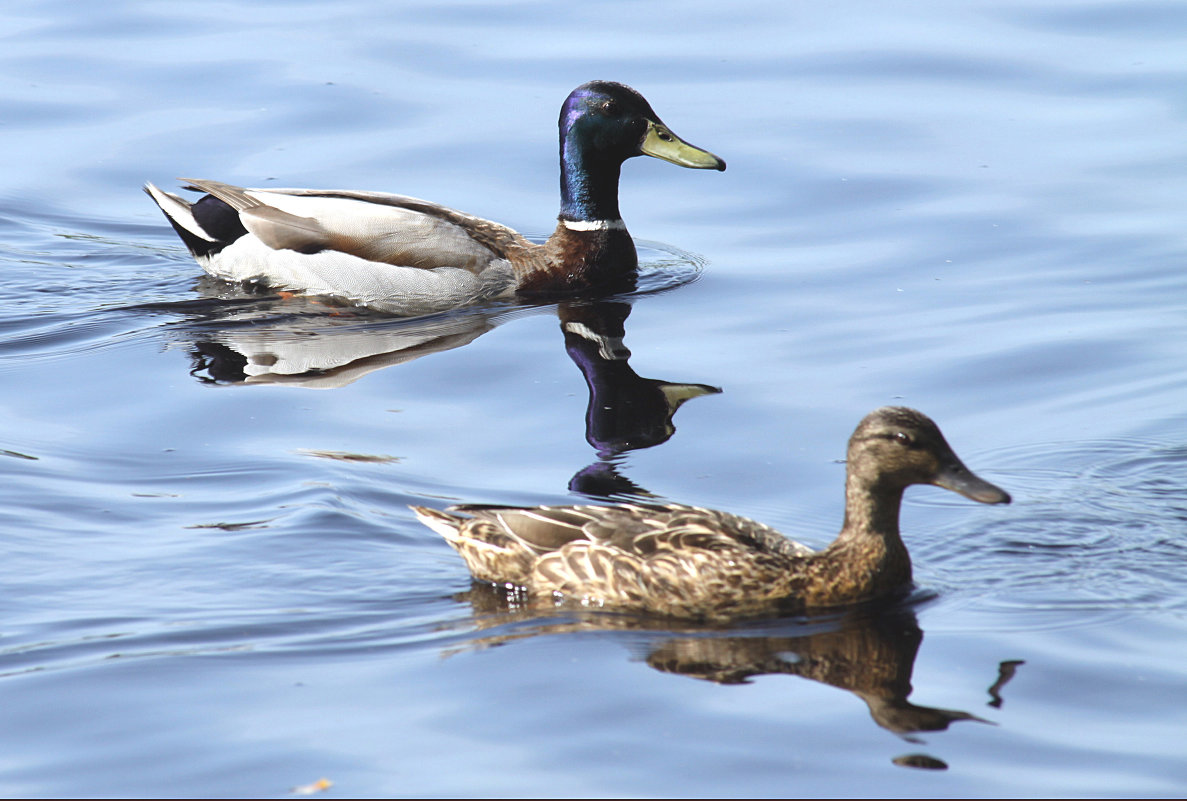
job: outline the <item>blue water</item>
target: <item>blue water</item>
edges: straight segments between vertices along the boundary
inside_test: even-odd
[[[279,796],[326,777],[325,795],[1182,796],[1187,789],[1183,688],[1187,682],[1187,238],[1187,5],[1154,2],[740,3],[316,3],[113,3],[8,2],[0,12],[0,588],[0,794],[11,796]],[[570,88],[597,77],[635,85],[676,133],[728,160],[722,175],[640,158],[625,165],[620,204],[645,260],[644,290],[615,304],[499,305],[414,321],[251,296],[204,278],[140,186],[190,175],[250,185],[372,189],[423,196],[542,237],[553,228],[557,203],[556,112]],[[891,402],[931,414],[969,466],[1015,496],[1011,507],[983,507],[929,487],[909,491],[902,519],[919,589],[898,607],[698,628],[610,614],[528,613],[474,584],[456,553],[410,515],[407,504],[576,502],[595,494],[647,493],[755,517],[811,545],[827,544],[840,524],[845,440],[865,412]],[[575,315],[623,330],[630,363],[611,365],[636,390],[652,380],[706,385],[671,420],[639,412],[628,444],[590,410],[590,390],[560,324]]]

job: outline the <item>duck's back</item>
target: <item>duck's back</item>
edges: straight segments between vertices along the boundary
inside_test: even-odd
[[[315,220],[326,233],[325,241],[312,243],[321,247],[338,247],[364,259],[393,265],[426,268],[455,267],[479,273],[496,260],[507,258],[511,250],[532,248],[530,243],[514,230],[500,224],[421,199],[388,193],[338,190],[270,189],[266,190],[244,190],[248,195],[295,217]]]
[[[507,253],[536,247],[506,227],[415,198],[384,193],[290,189],[245,189],[213,181],[193,180],[190,185],[210,195],[193,205],[172,194],[148,187],[204,269],[216,277],[231,281],[257,283],[271,288],[331,296],[398,313],[421,313],[452,308],[514,291],[515,275]]]
[[[682,615],[713,614],[720,608],[769,603],[791,563],[814,553],[810,548],[791,541],[772,528],[735,515],[697,507],[678,505],[623,504],[616,506],[583,506],[523,508],[460,506],[445,512],[417,508],[421,519],[444,536],[458,550],[477,579],[523,586],[537,596],[556,594],[585,602]]]

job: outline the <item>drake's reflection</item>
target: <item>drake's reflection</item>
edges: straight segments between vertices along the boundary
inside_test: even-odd
[[[501,306],[466,309],[414,318],[399,318],[356,307],[339,307],[317,299],[298,297],[211,299],[195,306],[188,320],[178,329],[188,342],[192,367],[191,374],[203,382],[240,385],[281,384],[319,389],[343,387],[372,372],[466,345],[494,328],[511,314],[532,312],[531,308],[516,310]]]
[[[907,606],[884,609],[863,607],[822,618],[787,618],[727,627],[592,611],[578,611],[562,619],[540,620],[525,627],[540,611],[523,607],[515,591],[475,581],[470,590],[454,597],[473,606],[473,623],[482,631],[472,642],[473,648],[497,645],[525,637],[581,631],[633,630],[643,661],[657,671],[728,685],[744,684],[757,675],[788,674],[826,684],[851,693],[864,701],[875,724],[917,744],[917,733],[944,731],[955,721],[989,722],[965,711],[911,704],[913,666],[923,637],[914,612]],[[931,769],[947,767],[943,761],[925,754],[909,754],[894,758],[895,765]],[[999,700],[1002,683],[995,683],[991,695]],[[503,627],[513,633],[486,633]]]
[[[517,315],[549,313],[553,306],[482,306],[415,318],[399,318],[353,307],[335,307],[311,298],[214,298],[184,306],[191,316],[178,330],[186,339],[192,365],[191,374],[203,382],[241,385],[280,384],[320,389],[343,387],[374,371],[466,345]],[[722,392],[718,387],[697,383],[678,383],[639,376],[629,365],[630,352],[624,343],[625,323],[633,308],[628,300],[571,300],[556,305],[566,351],[581,372],[590,394],[586,412],[586,438],[597,454],[598,460],[574,475],[569,489],[596,498],[647,497],[649,493],[619,473],[624,452],[661,445],[675,433],[673,417],[682,404],[693,398]]]
[[[640,377],[629,365],[630,351],[624,344],[625,322],[631,311],[630,303],[615,301],[603,301],[594,303],[575,302],[563,304],[558,308],[567,353],[582,372],[589,390],[589,401],[586,413],[586,439],[599,455],[608,457],[630,450],[653,447],[667,441],[675,431],[672,419],[677,409],[686,401],[703,395],[721,393],[719,388],[703,384],[676,383]]]
[[[561,304],[558,309],[566,350],[583,375],[589,394],[586,416],[586,439],[598,454],[599,460],[576,474],[568,485],[571,490],[590,496],[606,498],[627,496],[644,497],[650,494],[618,473],[619,457],[626,451],[653,447],[667,441],[675,432],[673,417],[683,403],[693,398],[722,392],[719,388],[704,384],[678,383],[640,377],[628,364],[631,353],[624,343],[625,322],[631,311],[631,305],[624,301],[575,302]]]

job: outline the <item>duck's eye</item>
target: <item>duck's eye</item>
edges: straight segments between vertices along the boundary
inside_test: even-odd
[[[601,111],[608,116],[617,116],[619,112],[618,104],[613,100],[605,100],[601,106]]]
[[[895,441],[905,446],[910,446],[914,444],[912,438],[907,432],[899,431],[892,434]]]

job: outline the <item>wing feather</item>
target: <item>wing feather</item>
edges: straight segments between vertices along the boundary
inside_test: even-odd
[[[211,194],[238,211],[245,228],[270,248],[307,254],[337,251],[371,262],[426,269],[452,267],[478,273],[495,260],[505,258],[512,249],[530,249],[532,244],[507,227],[415,198],[380,193],[283,189],[246,189],[215,181],[183,178],[191,188]]]

